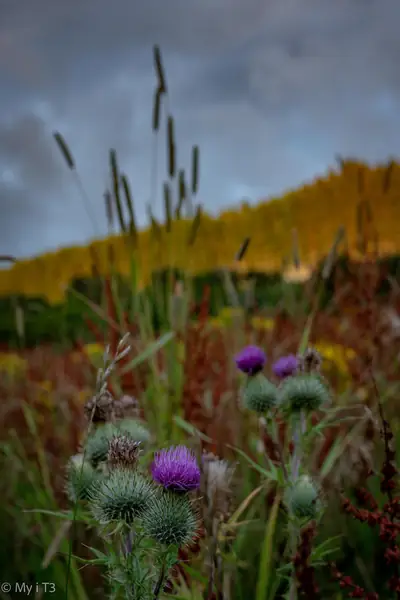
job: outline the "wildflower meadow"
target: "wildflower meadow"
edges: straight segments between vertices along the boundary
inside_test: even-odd
[[[50,278],[40,299],[35,275],[18,290],[18,264],[1,272],[4,307],[0,360],[0,442],[1,446],[0,573],[0,598],[17,598],[16,582],[31,585],[36,599],[75,600],[342,600],[349,598],[392,600],[400,597],[400,493],[398,471],[400,444],[400,262],[395,253],[381,252],[379,228],[362,193],[350,218],[352,234],[341,224],[312,262],[303,260],[301,230],[285,229],[285,250],[281,256],[260,256],[246,264],[254,240],[249,226],[227,261],[226,249],[217,251],[225,236],[214,240],[202,259],[197,239],[207,240],[201,205],[195,203],[200,180],[200,150],[193,146],[191,175],[177,174],[172,115],[166,115],[168,178],[165,189],[165,223],[159,223],[151,213],[145,248],[141,248],[128,179],[120,174],[116,152],[110,152],[111,184],[105,209],[119,221],[119,258],[110,246],[101,259],[91,252],[92,268],[82,268],[75,281],[67,281],[73,270],[69,265],[60,276],[63,288]],[[161,109],[168,92],[160,50],[154,49],[156,73],[153,133],[161,131]],[[67,169],[78,175],[73,153],[59,132],[53,138]],[[393,165],[383,170],[382,195],[389,187]],[[272,272],[254,269],[263,262],[283,265]],[[170,192],[180,176],[177,198]],[[151,274],[149,264],[161,265],[157,272]],[[268,222],[261,233],[268,238]]]

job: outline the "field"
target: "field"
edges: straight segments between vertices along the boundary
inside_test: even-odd
[[[343,162],[341,178],[331,175],[341,199],[342,221],[321,227],[321,182],[266,207],[243,209],[214,221],[204,216],[199,205],[183,220],[180,213],[189,201],[181,189],[175,211],[166,192],[166,223],[158,224],[152,216],[148,232],[137,232],[127,179],[121,178],[115,153],[110,153],[113,205],[122,233],[82,249],[65,249],[54,255],[19,262],[1,273],[0,436],[1,451],[0,576],[0,598],[17,598],[16,581],[34,586],[37,598],[81,600],[167,600],[279,600],[364,598],[368,600],[400,598],[400,503],[397,456],[400,451],[400,299],[396,201],[398,166],[391,164],[373,169]],[[160,56],[155,49],[158,82],[153,129],[159,130],[160,103],[166,91]],[[58,133],[55,138],[70,170],[77,168],[65,142]],[[169,119],[169,176],[175,178],[173,128]],[[197,191],[198,151],[194,147],[191,186],[193,197]],[[277,222],[269,239],[263,224]],[[187,448],[168,455],[168,447],[179,445]],[[217,234],[228,241],[217,250]],[[255,232],[250,220],[260,221],[260,230]]]
[[[277,491],[275,483],[266,479],[270,442],[268,433],[262,433],[256,420],[240,404],[240,382],[234,367],[234,356],[245,344],[256,343],[268,353],[267,373],[272,379],[271,366],[278,357],[299,351],[306,331],[308,345],[317,348],[323,357],[323,371],[335,391],[335,404],[349,420],[326,429],[312,452],[316,476],[322,479],[326,504],[324,516],[318,527],[318,542],[340,533],[332,546],[338,568],[383,598],[395,597],[386,587],[393,567],[385,564],[378,529],[354,522],[340,507],[337,485],[344,485],[345,495],[355,499],[370,467],[377,470],[368,484],[382,503],[378,482],[383,443],[380,437],[379,405],[380,401],[400,446],[398,410],[399,327],[398,323],[399,297],[395,287],[385,294],[375,294],[386,274],[373,260],[334,267],[329,280],[332,290],[331,298],[323,307],[316,301],[322,280],[312,279],[299,299],[290,297],[290,285],[274,311],[242,306],[222,309],[217,317],[209,315],[209,289],[205,288],[202,301],[191,307],[186,281],[177,282],[171,294],[172,319],[156,331],[151,319],[146,319],[146,295],[139,298],[136,316],[130,323],[119,323],[115,303],[111,293],[107,314],[99,305],[96,315],[106,323],[91,343],[77,344],[68,351],[49,345],[1,354],[1,372],[3,472],[2,483],[2,525],[3,579],[55,581],[60,599],[64,594],[70,525],[52,516],[29,511],[40,509],[49,511],[67,507],[65,496],[65,466],[69,457],[77,452],[87,426],[83,408],[93,392],[105,345],[110,344],[112,354],[123,332],[131,331],[132,352],[124,359],[110,381],[110,390],[117,398],[124,394],[136,398],[138,415],[147,423],[157,447],[183,442],[237,463],[233,504],[236,510],[245,500],[240,529],[236,530],[223,570],[229,572],[230,560],[237,564],[230,598],[256,597],[268,557],[270,568],[262,598],[269,598],[276,585],[275,567],[282,558],[282,544],[285,537],[285,522],[278,518],[271,533],[271,503]],[[98,569],[90,566],[80,571],[78,563],[71,562],[71,593],[74,598],[104,598],[103,583]],[[205,557],[210,540],[205,539],[187,566],[188,592],[182,579],[175,597],[198,598],[207,576]],[[326,567],[321,564],[316,570],[323,598],[347,598]],[[87,558],[86,546],[94,536],[77,528],[74,532],[74,553]],[[266,523],[273,538],[272,554],[266,558],[263,549]],[[261,491],[250,501],[252,493],[261,487]]]

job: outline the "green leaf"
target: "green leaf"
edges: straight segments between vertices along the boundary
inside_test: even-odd
[[[321,469],[320,474],[321,479],[325,478],[329,474],[342,452],[342,447],[343,437],[338,437],[335,441],[328,455],[325,460]]]
[[[273,551],[273,542],[279,509],[281,499],[281,495],[277,493],[271,510],[269,516],[265,531],[260,560],[258,577],[256,591],[256,600],[264,600],[267,596],[270,585]]]
[[[329,554],[335,553],[339,549],[338,547],[330,548],[330,545],[343,538],[343,535],[339,535],[328,539],[324,541],[312,550],[311,556],[311,560],[314,564],[314,561],[318,561],[322,559]]]
[[[268,479],[272,481],[278,481],[278,471],[274,465],[270,462],[270,468],[269,470],[262,467],[257,463],[250,458],[247,454],[240,449],[231,445],[227,444],[227,448],[228,447],[236,452],[241,456],[257,471]]]
[[[91,546],[84,544],[84,546],[94,554],[97,558],[98,559],[104,559],[108,561],[109,559],[109,558],[106,554],[95,548]]]
[[[58,518],[70,521],[74,520],[73,517],[74,516],[73,511],[55,511],[43,509],[26,509],[22,511],[25,513],[37,513],[44,514],[57,517]],[[82,515],[81,521],[85,521],[87,520],[83,517],[86,515]],[[76,517],[75,520],[79,520]]]
[[[335,419],[333,415],[325,418],[318,423],[310,429],[308,433],[305,434],[308,439],[314,435],[320,435],[325,428],[338,426],[345,422],[353,422],[359,418],[354,416],[346,416],[339,418]],[[341,410],[341,408],[337,410]],[[337,412],[336,410],[333,412]]]
[[[176,414],[173,418],[173,421],[183,430],[187,433],[192,436],[196,436],[204,441],[208,442],[212,442],[213,440],[204,434],[194,426]]]
[[[89,564],[94,565],[98,565],[107,564],[108,561],[107,558],[101,559],[100,558],[96,559],[85,559],[81,557],[74,555],[71,556],[78,562],[82,564],[89,565]]]
[[[229,519],[227,523],[227,527],[231,526],[236,524],[241,515],[245,512],[255,497],[261,492],[265,485],[262,485],[257,488],[253,489],[251,492],[242,502]]]
[[[149,345],[140,355],[136,357],[131,361],[122,369],[121,368],[121,373],[124,374],[132,370],[144,362],[148,360],[154,356],[157,352],[171,341],[175,336],[175,332],[168,332]]]
[[[188,565],[185,565],[184,570],[185,568],[185,572],[187,572],[190,577],[201,583],[205,586],[208,582],[208,577],[204,576],[200,572],[193,568]]]

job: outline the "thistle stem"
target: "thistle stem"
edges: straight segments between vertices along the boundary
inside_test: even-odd
[[[301,444],[303,436],[306,430],[306,417],[303,410],[300,415],[300,419],[296,418],[293,418],[293,436],[292,436],[294,448],[293,449],[293,454],[291,466],[291,474],[292,484],[294,484],[299,477],[302,454]],[[294,524],[291,524],[291,532],[290,536],[291,546],[291,550],[293,554],[296,552],[297,540],[297,532]],[[296,581],[292,576],[289,598],[291,600],[296,600],[297,596]]]
[[[125,556],[129,555],[132,551],[133,547],[133,541],[134,533],[133,531],[129,531],[126,536],[124,546],[124,550]]]
[[[301,448],[301,444],[302,438],[306,430],[306,418],[304,413],[302,412],[300,416],[300,420],[294,419],[293,422],[293,443],[294,447],[293,452],[291,474],[293,483],[297,480],[300,470],[302,454]]]
[[[166,554],[164,554],[162,560],[162,564],[158,580],[154,589],[153,596],[153,600],[158,600],[160,594],[162,590],[166,574]]]
[[[210,568],[208,584],[207,593],[207,600],[212,600],[213,596],[215,580],[217,568],[217,560],[218,538],[218,527],[219,523],[217,519],[213,519],[212,530],[212,535],[211,546],[209,556],[210,564]]]
[[[283,450],[282,446],[280,442],[278,433],[274,427],[271,434],[271,439],[274,445],[274,448],[277,454],[278,460],[281,467],[284,478],[287,482],[289,480],[289,476],[288,471],[286,467]],[[262,440],[264,434],[268,434],[267,421],[263,417],[259,417],[259,424],[260,436]],[[272,418],[269,424],[273,426],[274,422]]]

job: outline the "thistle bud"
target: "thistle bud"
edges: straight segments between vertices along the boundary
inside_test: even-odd
[[[136,472],[129,471],[125,469],[115,469],[104,479],[100,481],[98,485],[94,486],[90,495],[90,500],[91,508],[94,518],[101,524],[108,524],[112,522],[124,522],[130,524],[145,511],[155,498],[156,490],[151,481]]]
[[[93,433],[88,438],[85,449],[88,460],[95,466],[107,460],[110,442],[115,436],[124,436],[135,442],[140,442],[144,444],[149,441],[150,435],[148,431],[139,421],[131,419],[121,420],[118,424],[107,423],[103,425],[99,425]]]
[[[169,492],[163,492],[149,505],[142,518],[142,522],[143,528],[147,535],[165,546],[174,545],[181,547],[190,543],[196,537],[197,520],[188,497],[184,495],[179,495]]]
[[[73,503],[79,500],[85,501],[89,498],[91,489],[100,476],[93,468],[89,462],[84,459],[83,455],[76,455],[70,459],[67,469],[67,482],[66,489],[68,497]]]
[[[258,374],[248,378],[245,385],[243,396],[243,403],[246,408],[260,414],[263,414],[275,406],[277,402],[277,387],[269,381],[263,374],[259,373]]]
[[[295,517],[301,519],[305,518],[314,519],[321,505],[319,498],[319,493],[317,488],[309,476],[302,476],[287,490],[286,503],[290,513]]]
[[[107,461],[110,469],[119,468],[133,469],[136,468],[136,464],[140,453],[140,443],[125,435],[116,436],[110,441],[109,446]]]
[[[310,412],[317,410],[330,401],[330,391],[323,379],[319,376],[314,374],[303,373],[296,376],[292,376],[284,379],[281,383],[278,389],[279,401],[282,410],[291,413]]]

